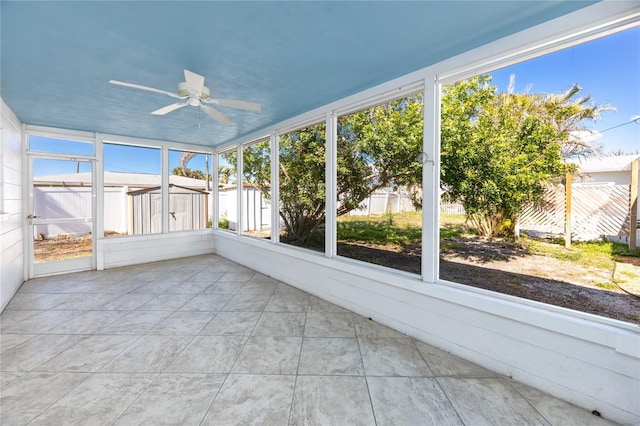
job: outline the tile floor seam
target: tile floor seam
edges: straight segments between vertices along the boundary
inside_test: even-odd
[[[121,314],[120,316],[115,318],[111,321],[105,324],[101,327],[91,333],[91,335],[94,335],[98,333],[103,329],[113,323],[117,321],[121,318],[127,314]],[[89,311],[85,311],[85,313],[92,312],[120,312],[122,311],[102,310],[98,311],[88,310]],[[83,316],[84,314],[83,314],[69,321],[70,322]],[[61,325],[53,328],[57,328],[60,327],[65,324]]]
[[[416,342],[416,339],[412,338],[411,337],[412,343],[413,345],[424,362],[428,369],[431,374],[429,377],[434,377],[435,375],[433,369],[427,360],[425,356],[419,348]]]
[[[373,397],[372,399],[369,383],[369,378],[368,376],[364,376],[366,387],[372,414],[376,425],[378,424],[377,416],[376,415],[376,411],[373,402]]]
[[[174,336],[172,335],[159,335],[149,334],[153,328],[144,333],[140,335],[141,336],[124,349],[102,366],[97,372],[110,373],[121,373],[120,371],[113,372],[101,371],[102,369],[112,361],[119,355],[132,346],[144,337],[167,336]],[[148,374],[153,373],[162,374],[169,366],[179,355],[179,354],[169,360],[166,362],[166,366],[160,371],[128,371],[122,373],[132,374],[139,374],[137,373]],[[190,336],[192,337],[189,341],[180,351],[181,354],[196,336]],[[136,333],[132,335],[137,335]]]
[[[445,397],[451,407],[456,414],[456,416],[459,420],[461,424],[462,425],[466,426],[466,424],[454,404],[449,395],[441,384],[439,379],[436,377],[434,377],[434,382],[436,383],[437,387],[440,391]],[[461,377],[457,377],[458,379]],[[473,425],[468,425],[471,426]]]
[[[369,383],[367,371],[364,361],[364,358],[362,352],[358,330],[358,328],[355,324],[355,317],[354,320],[354,328],[356,336],[356,339],[358,350],[363,367],[363,375],[366,385],[368,398],[375,424],[377,425],[378,423],[371,393],[369,386]]]
[[[28,342],[34,339],[40,335],[38,334],[32,334],[34,335],[30,338],[20,343],[4,350],[9,350],[13,349],[13,348]],[[12,334],[25,335],[29,335],[33,333],[0,333],[0,335]],[[0,364],[0,371],[6,371],[1,368],[1,361]],[[0,356],[0,361],[1,359],[1,354]],[[0,353],[2,352],[1,350]]]
[[[295,376],[292,394],[291,393],[291,398],[289,406],[289,411],[287,419],[287,426],[291,425],[291,419],[293,412],[295,396],[297,385],[299,375],[297,373]]]
[[[33,372],[41,372],[37,368],[43,365],[59,355],[64,352],[68,350],[77,344],[87,339],[90,335],[84,335],[85,337],[80,340],[75,344],[73,344],[67,348],[64,349],[56,353],[49,358],[33,367],[27,370],[1,370],[4,371],[23,371],[27,374]],[[43,334],[39,334],[36,336],[34,336],[34,339],[39,337],[46,336],[54,336],[56,335]],[[20,346],[33,339],[29,339],[29,340],[20,344],[14,347]],[[61,336],[77,336],[75,335],[68,335],[58,335]]]
[[[135,402],[141,397],[144,392],[156,382],[161,375],[163,373],[156,373],[156,377],[154,377],[154,379],[141,389],[141,390],[131,402],[116,418],[111,424],[111,425],[115,425],[122,416],[126,413],[128,409],[132,407]]]
[[[289,413],[287,423],[287,425],[290,425],[294,407],[295,395],[299,374],[300,364],[302,351],[304,346],[306,326],[307,322],[309,305],[307,305],[307,310],[305,313],[305,320],[304,324],[302,328],[302,337],[299,351],[298,352],[298,360],[296,368],[294,383],[291,400],[289,407]]]
[[[92,335],[84,334],[85,337],[80,340],[76,343],[54,355],[50,358],[39,364],[35,367],[28,371],[31,372],[47,372],[45,371],[39,370],[39,366],[40,367],[65,352],[71,349],[77,345],[91,337],[91,336]],[[62,335],[57,335],[60,336],[78,336],[76,335],[60,334]],[[46,334],[49,335],[51,334]],[[54,372],[57,373],[59,372]]]
[[[165,367],[158,373],[160,374],[164,374],[169,367],[186,349],[198,336],[194,334],[191,338],[183,347],[175,357],[171,358],[171,360],[167,361]]]
[[[547,418],[542,412],[538,410],[534,404],[532,404],[530,400],[524,395],[515,387],[511,383],[510,379],[504,378],[501,379],[506,383],[507,387],[508,386],[518,395],[523,399],[524,399],[529,406],[545,420],[548,424],[548,426],[554,426],[553,422],[548,419]]]
[[[66,392],[47,406],[47,407],[40,411],[37,415],[27,422],[27,424],[31,424],[32,423],[45,412],[55,405],[57,402],[61,400],[69,394],[95,374],[95,371],[94,373],[90,373],[82,380],[75,386],[71,388]],[[80,374],[85,374],[83,373],[77,373]],[[61,373],[57,373],[55,374],[59,374]]]
[[[226,383],[228,378],[229,378],[230,373],[226,373],[225,377],[220,386],[213,397],[212,397],[210,402],[209,405],[205,411],[204,409],[204,413],[201,420],[200,419],[199,425],[202,425],[204,421],[207,417],[214,403],[218,397],[218,396]]]

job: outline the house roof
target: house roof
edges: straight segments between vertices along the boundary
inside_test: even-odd
[[[355,1],[254,2],[234,1],[94,1],[36,2],[4,0],[0,2],[0,65],[2,98],[23,123],[208,146],[217,146],[339,99],[585,7],[598,1]],[[108,84],[113,79],[173,92],[184,79],[184,68],[202,75],[213,96],[260,102],[264,110],[258,113],[223,108],[233,123],[224,127],[194,107],[184,107],[160,117],[149,113],[177,101],[165,95]]]
[[[123,173],[106,171],[104,174],[104,187],[120,187],[147,188],[159,186],[161,183],[161,175],[152,174],[130,173]],[[69,186],[91,186],[91,175],[88,171],[81,173],[71,173],[41,176],[34,177],[34,184],[41,186],[52,185],[56,186],[60,185]],[[206,181],[192,178],[174,175],[169,175],[170,184],[193,189],[202,189],[206,188]]]
[[[169,189],[170,193],[184,193],[203,194],[207,194],[207,192],[202,190],[185,187],[178,185],[170,184]],[[128,191],[127,194],[132,195],[138,195],[148,193],[161,193],[161,186],[156,186],[154,187],[145,188],[136,190]]]
[[[611,172],[626,171],[631,170],[631,163],[635,160],[640,159],[640,154],[635,154],[631,155],[607,156],[593,157],[570,161],[573,163],[579,166],[578,172],[583,173]]]

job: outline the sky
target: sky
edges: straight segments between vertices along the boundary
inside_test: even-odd
[[[626,152],[640,151],[640,26],[609,36],[498,70],[491,72],[493,82],[501,92],[507,90],[511,74],[515,75],[515,92],[548,93],[563,92],[576,82],[583,88],[581,94],[590,95],[593,103],[600,105],[607,104],[615,107],[616,111],[605,111],[599,120],[585,123],[588,127],[601,133],[594,143],[601,145],[604,155],[619,150]],[[114,145],[105,145],[105,171],[114,171],[161,174],[160,149],[133,148]],[[65,152],[77,154],[93,155],[93,145],[88,143],[57,141],[45,138],[31,137],[32,149],[43,149],[52,152]],[[67,161],[37,161],[35,175],[70,173],[89,170],[90,164]],[[188,168],[205,170],[204,155],[200,155],[189,161]],[[170,170],[177,166],[179,153],[170,154]]]
[[[105,143],[103,147],[104,170],[127,173],[161,174],[161,150],[157,148],[149,148]],[[30,140],[31,149],[52,152],[93,156],[94,152],[93,143],[54,139],[36,136],[32,136]],[[92,167],[90,162],[52,159],[45,159],[35,158],[34,163],[34,176],[42,176],[56,174],[82,172],[91,171]],[[198,154],[188,162],[187,168],[206,171],[205,154]],[[179,165],[179,160],[183,151],[175,150],[169,150],[169,170],[172,170]],[[210,156],[209,161],[209,169],[212,169],[212,161]]]
[[[640,150],[640,27],[636,27],[631,29],[489,73],[493,76],[492,81],[500,91],[507,91],[510,75],[515,74],[515,93],[523,92],[530,86],[529,93],[552,93],[563,92],[574,83],[578,83],[583,89],[581,94],[589,94],[596,105],[609,104],[618,110],[604,112],[600,120],[586,123],[589,128],[602,132],[596,143],[602,146],[605,154],[620,149],[626,152]],[[633,117],[639,118],[637,122],[615,127],[631,121]]]

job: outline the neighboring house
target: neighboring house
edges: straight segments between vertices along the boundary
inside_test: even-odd
[[[581,183],[585,184],[594,183],[605,183],[619,185],[631,185],[631,165],[634,160],[640,160],[640,154],[634,154],[632,155],[608,156],[595,157],[571,161],[579,167],[574,179],[574,183]]]

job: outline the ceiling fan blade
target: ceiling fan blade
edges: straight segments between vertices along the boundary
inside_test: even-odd
[[[220,123],[225,125],[231,123],[231,120],[219,111],[214,108],[207,105],[201,105],[201,107],[207,114]]]
[[[185,81],[189,90],[191,94],[199,97],[202,95],[204,87],[204,82],[205,78],[202,76],[185,69],[184,72],[185,77]]]
[[[158,93],[166,95],[175,98],[182,99],[186,98],[180,96],[175,93],[149,87],[136,84],[130,83],[114,80],[110,80],[109,83],[116,85],[137,89]]]
[[[180,103],[175,103],[161,108],[152,112],[151,113],[151,114],[156,115],[164,115],[168,113],[188,105],[188,102],[178,102]]]
[[[214,98],[204,102],[210,103],[224,107],[228,107],[246,110],[255,111],[261,111],[261,104],[253,102],[237,100],[228,99],[224,99]]]

